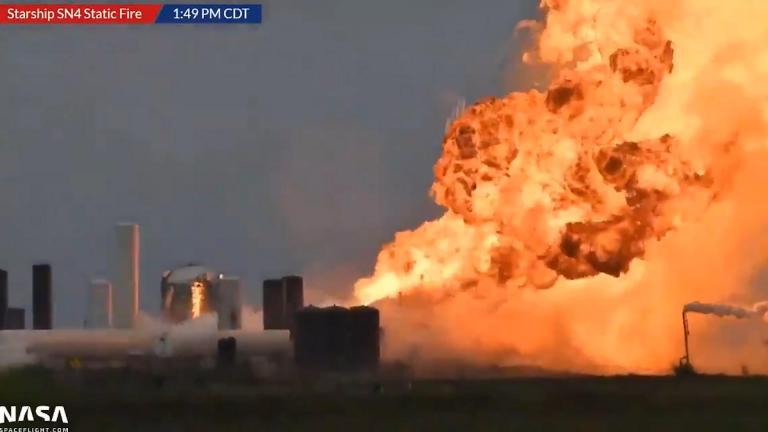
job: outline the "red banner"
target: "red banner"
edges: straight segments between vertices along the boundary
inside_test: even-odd
[[[0,4],[0,24],[149,24],[154,23],[162,5],[158,4]]]

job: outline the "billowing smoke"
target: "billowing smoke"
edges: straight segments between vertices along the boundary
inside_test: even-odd
[[[379,304],[388,333],[386,355],[428,357],[448,356],[494,363],[526,363],[593,371],[662,371],[679,353],[679,307],[692,297],[704,296],[719,301],[750,298],[749,281],[768,255],[768,242],[761,230],[768,213],[760,187],[768,176],[767,130],[768,86],[763,78],[768,69],[768,28],[761,23],[768,15],[768,2],[697,0],[626,2],[610,0],[547,0],[537,49],[526,58],[549,65],[555,77],[545,92],[533,90],[480,101],[467,109],[449,126],[434,172],[433,197],[446,210],[442,217],[400,234],[380,252],[373,275],[356,283],[355,292],[360,301]]]

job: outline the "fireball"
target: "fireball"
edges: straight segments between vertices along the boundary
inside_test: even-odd
[[[545,92],[534,90],[488,98],[468,107],[448,125],[430,193],[446,213],[414,230],[399,233],[379,254],[373,276],[357,281],[354,294],[362,303],[380,305],[388,335],[385,353],[393,357],[414,356],[424,359],[448,356],[469,360],[510,364],[523,363],[596,372],[663,372],[679,354],[679,310],[692,296],[714,301],[749,298],[753,290],[750,282],[768,256],[762,221],[768,221],[768,208],[760,197],[767,177],[768,61],[768,2],[695,0],[625,2],[614,0],[548,0],[541,3],[547,18],[538,25],[538,44],[524,59],[549,66],[555,77]],[[768,352],[757,353],[747,344],[734,350],[749,358],[768,360]],[[726,362],[712,351],[712,365]],[[701,332],[713,339],[719,329]]]

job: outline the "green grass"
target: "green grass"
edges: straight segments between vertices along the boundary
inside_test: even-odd
[[[179,376],[160,387],[150,376],[124,371],[96,374],[77,372],[51,372],[37,367],[8,372],[0,377],[0,401],[29,404],[37,402],[66,406],[70,419],[70,431],[181,431],[300,430],[361,431],[514,430],[697,430],[768,430],[768,379],[760,377],[688,376],[684,378],[631,376],[609,377],[530,378],[489,380],[419,380],[409,384],[403,381],[384,382],[379,389],[372,382],[328,380],[323,382],[254,383],[245,381],[225,382],[210,376]]]

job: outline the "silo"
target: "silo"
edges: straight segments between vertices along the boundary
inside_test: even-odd
[[[6,315],[8,307],[8,273],[4,270],[0,269],[0,330],[4,329],[5,325]]]
[[[327,332],[326,337],[326,347],[330,370],[344,370],[349,368],[350,361],[349,356],[349,334],[350,322],[349,310],[343,307],[334,305],[324,309],[324,316],[325,328]]]
[[[89,287],[88,314],[86,323],[88,328],[108,328],[112,327],[112,286],[109,281],[102,279],[94,279],[90,281]]]
[[[52,286],[52,277],[51,266],[48,264],[35,264],[33,267],[33,294],[32,298],[33,308],[33,329],[38,330],[47,330],[52,328],[53,309]]]
[[[349,309],[338,306],[319,308],[310,306],[300,309],[296,314],[296,321],[293,333],[294,352],[297,365],[303,369],[349,371],[373,370],[378,367],[380,356],[380,325],[379,310],[364,306],[353,307]]]
[[[139,265],[140,249],[139,228],[138,224],[123,223],[116,225],[117,245],[117,251],[114,264],[115,273],[112,292],[113,306],[113,324],[115,328],[133,328],[138,315],[139,299]]]
[[[307,369],[322,369],[327,367],[328,360],[328,355],[326,347],[327,343],[327,332],[325,318],[325,310],[310,305],[297,311],[295,318],[295,324],[292,335],[294,350],[295,362],[301,367]]]
[[[218,321],[218,330],[238,330],[241,328],[242,302],[240,280],[238,277],[230,276],[220,276],[218,283],[218,299],[217,303]]]
[[[294,320],[296,312],[304,306],[303,297],[303,278],[299,276],[291,275],[282,278],[284,293],[284,309],[285,329],[292,329],[294,325]]]
[[[286,329],[285,316],[285,299],[282,279],[268,279],[263,281],[263,328],[266,330]]]
[[[6,314],[5,329],[8,330],[21,330],[25,329],[25,310],[22,308],[7,308]]]

